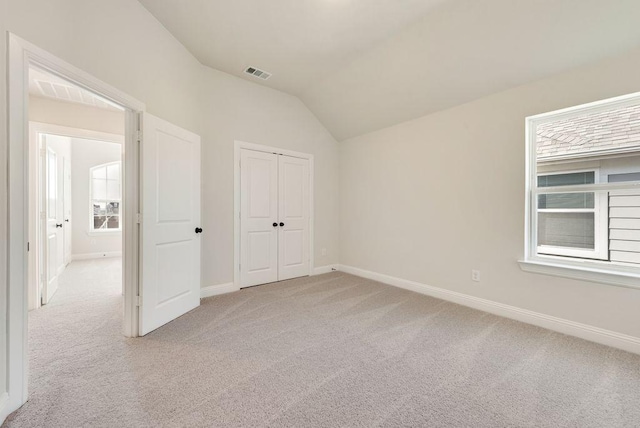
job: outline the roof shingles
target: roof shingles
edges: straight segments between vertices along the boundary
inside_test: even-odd
[[[539,125],[536,131],[537,135],[537,152],[538,160],[551,160],[569,155],[604,155],[621,149],[640,150],[640,105],[638,105],[557,121]]]

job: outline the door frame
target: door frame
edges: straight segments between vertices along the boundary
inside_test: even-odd
[[[134,338],[138,333],[137,293],[138,289],[139,225],[136,220],[139,209],[139,169],[140,113],[146,109],[144,104],[61,59],[9,32],[7,65],[8,81],[8,136],[7,159],[8,170],[7,225],[7,289],[3,290],[8,297],[6,309],[7,313],[6,396],[0,400],[0,421],[27,401],[28,349],[27,345],[28,301],[28,258],[27,254],[28,238],[28,205],[29,169],[28,74],[30,66],[37,66],[95,93],[125,108],[125,155],[123,159],[125,167],[124,199],[125,217],[123,247],[123,282],[125,286],[123,334]]]
[[[236,290],[240,290],[240,244],[241,240],[240,231],[240,205],[241,201],[240,194],[241,190],[240,179],[240,160],[241,150],[245,149],[294,157],[309,160],[309,276],[313,276],[315,263],[314,240],[315,231],[314,224],[314,155],[275,147],[235,140],[234,143],[234,279],[233,283]]]
[[[34,186],[39,186],[41,172],[38,159],[33,155],[38,153],[40,140],[36,137],[40,134],[46,134],[114,143],[119,144],[124,147],[125,139],[123,135],[108,133],[34,121],[29,121],[29,176],[30,208],[41,203],[40,197],[35,201],[33,197],[42,191]],[[29,264],[29,311],[41,307],[39,284],[40,266],[39,260],[44,250],[41,234],[37,233],[40,225],[38,209],[29,210],[29,238],[30,246],[28,254]]]

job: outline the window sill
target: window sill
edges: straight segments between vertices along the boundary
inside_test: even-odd
[[[520,267],[523,271],[581,280],[618,286],[637,289],[640,289],[640,269],[632,267],[622,266],[617,266],[614,270],[608,266],[604,266],[597,262],[589,261],[566,261],[550,257],[518,261]]]
[[[121,234],[123,232],[120,230],[117,230],[113,231],[88,231],[87,234],[89,236],[116,236]]]

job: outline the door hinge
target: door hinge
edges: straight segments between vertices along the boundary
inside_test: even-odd
[[[136,135],[137,142],[140,143],[142,140],[143,134],[142,130],[137,130]]]
[[[142,222],[142,215],[141,213],[137,213],[136,216],[136,222],[137,224],[141,224]]]
[[[136,306],[139,307],[142,305],[142,297],[138,295],[137,297],[136,295]]]

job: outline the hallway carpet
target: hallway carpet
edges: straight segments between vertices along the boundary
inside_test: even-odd
[[[141,339],[126,339],[121,336],[121,303],[118,260],[72,262],[51,305],[30,313],[30,401],[6,421],[7,427],[180,427],[184,426],[289,427],[379,426],[386,427],[640,427],[640,356],[634,355],[339,272],[266,285],[203,300],[200,307]]]

